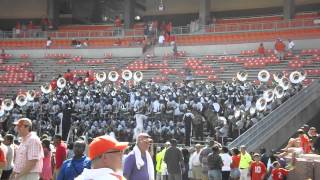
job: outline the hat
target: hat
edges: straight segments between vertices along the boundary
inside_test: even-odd
[[[28,126],[32,126],[32,121],[30,119],[26,118],[22,118],[12,124],[19,126],[25,125]]]
[[[101,136],[94,138],[92,142],[90,143],[89,148],[89,158],[92,160],[106,152],[111,149],[120,150],[122,151],[128,147],[128,142],[119,142],[115,139],[110,136]]]
[[[254,153],[253,157],[257,157],[255,156],[260,157],[260,154],[258,153]]]

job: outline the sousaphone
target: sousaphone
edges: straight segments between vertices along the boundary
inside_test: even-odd
[[[284,95],[284,90],[282,86],[279,85],[275,87],[274,90],[274,94],[277,99],[279,99],[283,97]]]
[[[246,81],[248,76],[248,73],[244,71],[241,71],[237,73],[237,79],[242,82]]]
[[[122,76],[120,76],[124,79],[122,80],[128,81],[132,79],[132,75],[133,76],[131,71],[129,70],[126,70],[122,71]]]
[[[296,84],[300,83],[302,78],[300,77],[302,76],[300,72],[296,71],[294,71],[290,73],[289,78],[291,83]]]
[[[263,96],[265,100],[269,103],[270,102],[274,99],[274,93],[273,89],[269,89],[269,90],[264,91]]]
[[[108,75],[108,79],[113,82],[117,81],[119,77],[119,74],[115,71],[110,71]]]
[[[5,113],[5,112],[2,106],[0,106],[0,117],[2,117]]]
[[[139,82],[143,80],[143,73],[141,71],[137,71],[133,74],[133,78],[135,82]]]
[[[279,81],[279,85],[284,89],[282,90],[288,90],[290,88],[290,84],[291,85],[289,80],[287,80],[289,79],[285,77],[283,78],[282,78],[280,82]]]
[[[96,76],[96,80],[99,82],[102,82],[106,80],[107,78],[106,73],[104,72],[98,72],[100,73],[96,73],[95,78]]]
[[[3,110],[7,111],[11,111],[12,110],[14,106],[14,102],[10,99],[4,99],[2,103],[2,106]]]
[[[33,101],[36,96],[36,92],[33,90],[29,90],[28,89],[27,94],[26,96],[28,101]]]
[[[62,89],[66,86],[67,82],[65,78],[62,77],[58,79],[57,82],[57,87],[61,89]]]
[[[274,81],[278,83],[284,78],[284,74],[281,72],[277,72],[273,74]]]
[[[28,101],[27,100],[27,96],[23,94],[21,94],[17,96],[15,101],[17,105],[19,105],[21,107],[26,105]]]
[[[41,86],[41,90],[43,92],[41,93],[48,94],[52,91],[52,85],[51,87],[50,83],[46,83],[46,84]]]
[[[270,77],[270,73],[266,70],[261,70],[258,74],[258,80],[261,82],[268,82],[268,81]]]
[[[265,111],[266,109],[267,104],[267,100],[263,97],[259,98],[256,102],[256,109],[259,111]]]

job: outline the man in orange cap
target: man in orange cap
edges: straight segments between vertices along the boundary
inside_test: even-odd
[[[119,142],[115,139],[110,136],[101,136],[96,138],[90,143],[89,148],[89,158],[92,164],[91,167],[93,169],[84,169],[83,173],[76,178],[76,180],[125,180],[125,178],[116,172],[121,169],[122,165],[122,159],[123,151],[128,147],[128,142]]]

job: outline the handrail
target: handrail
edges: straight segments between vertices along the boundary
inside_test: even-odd
[[[267,116],[258,122],[244,133],[236,139],[231,143],[230,142],[229,147],[236,147],[242,145],[246,145],[249,149],[254,150],[253,145],[257,145],[258,142],[264,142],[260,139],[264,138],[265,139],[269,137],[278,130],[295,116],[297,112],[299,112],[317,98],[315,96],[319,90],[319,82],[317,81],[304,89],[303,89],[295,95],[289,99],[283,104]],[[256,143],[249,143],[254,142]]]
[[[202,26],[198,26],[199,28],[193,32],[190,31],[191,29],[190,25],[186,26],[173,27],[172,33],[170,34],[176,35],[199,34],[231,33],[238,32],[242,32],[255,31],[253,32],[270,31],[285,30],[306,28],[319,27],[320,25],[314,24],[313,22],[315,18],[307,18],[305,19],[299,19],[278,21],[266,22],[253,22],[237,23],[219,24]],[[137,29],[131,29],[115,28],[115,26],[112,30],[98,31],[89,30],[65,31],[42,31],[38,30],[32,31],[23,31],[19,34],[9,31],[4,31],[0,32],[0,39],[25,38],[45,38],[49,36],[55,38],[65,38],[63,39],[76,38],[113,37],[140,37],[144,35],[144,30],[136,28]]]

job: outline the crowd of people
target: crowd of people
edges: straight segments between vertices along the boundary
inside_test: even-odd
[[[55,135],[52,139],[44,134],[40,139],[36,133],[32,131],[33,124],[31,120],[27,118],[20,118],[14,125],[20,139],[15,139],[14,135],[10,134],[6,134],[3,140],[1,137],[0,154],[0,175],[2,180],[12,179],[27,180],[34,180],[38,179],[47,180],[55,179],[60,180],[98,180],[102,179],[119,180],[125,179],[132,180],[161,180],[165,179],[174,180],[245,180],[249,179],[254,180],[284,180],[289,174],[290,170],[294,169],[297,158],[303,154],[314,153],[319,154],[320,146],[319,148],[320,137],[315,128],[305,125],[297,131],[298,137],[291,139],[288,144],[280,153],[273,150],[269,153],[263,148],[258,152],[248,152],[245,146],[229,149],[213,139],[208,140],[205,146],[198,144],[191,146],[179,146],[176,139],[171,139],[162,146],[154,144],[151,136],[146,133],[140,133],[137,135],[136,142],[131,145],[127,142],[120,142],[108,135],[98,136],[92,140],[88,141],[87,137],[81,137],[74,142],[71,149],[65,144],[60,135]],[[301,149],[292,151],[291,141],[294,139],[296,145],[295,149]]]

